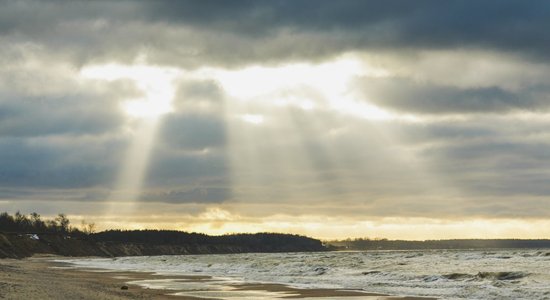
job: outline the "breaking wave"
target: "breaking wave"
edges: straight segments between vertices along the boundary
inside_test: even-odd
[[[130,271],[145,271],[171,275],[203,274],[213,276],[222,280],[229,278],[246,282],[261,282],[280,283],[309,288],[328,288],[361,289],[365,291],[395,295],[428,296],[445,299],[550,299],[550,253],[546,250],[493,250],[489,251],[465,250],[443,250],[439,251],[379,251],[357,252],[289,253],[270,253],[215,255],[159,256],[147,257],[124,257],[112,259],[77,259],[68,261],[78,266]]]

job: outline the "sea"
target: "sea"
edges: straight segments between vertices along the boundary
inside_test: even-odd
[[[370,292],[401,296],[419,296],[436,297],[440,299],[550,299],[550,249],[508,250],[487,250],[451,250],[326,252],[304,253],[262,253],[207,255],[151,256],[108,258],[66,259],[60,260],[78,268],[95,268],[117,271],[137,271],[154,272],[169,277],[175,275],[204,275],[213,277],[213,282],[219,284],[208,288],[218,289],[232,283],[278,283],[300,288],[321,288],[358,289]],[[212,295],[201,295],[204,285],[190,282],[166,279],[167,280],[144,280],[131,283],[150,288],[182,289],[188,291],[185,295],[197,297]],[[239,299],[253,299],[254,296],[240,295]]]

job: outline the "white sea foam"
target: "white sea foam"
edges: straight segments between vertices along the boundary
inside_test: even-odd
[[[134,257],[125,257],[110,259],[78,259],[62,260],[71,263],[78,267],[99,268],[114,270],[155,272],[166,275],[208,275],[225,282],[262,282],[281,283],[302,288],[348,288],[395,295],[432,296],[448,299],[550,299],[550,250],[493,250],[489,251],[441,250],[432,251],[387,251],[299,253],[204,255]],[[167,285],[175,289],[179,286],[190,288],[192,283],[187,282],[145,281],[136,283],[151,287],[159,287]]]

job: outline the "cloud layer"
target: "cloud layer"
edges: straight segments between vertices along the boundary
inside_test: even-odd
[[[121,103],[144,95],[132,79],[94,80],[81,76],[83,67],[110,63],[176,68],[181,74],[174,83],[173,111],[161,119],[139,201],[144,208],[135,213],[148,215],[152,207],[172,207],[175,213],[187,210],[194,215],[222,208],[240,221],[250,223],[308,215],[356,220],[363,218],[412,218],[457,219],[480,218],[543,219],[549,216],[550,142],[550,43],[546,30],[550,25],[550,4],[546,1],[411,1],[180,1],[135,1],[4,1],[0,13],[0,177],[0,209],[41,210],[45,212],[68,205],[71,214],[100,216],[103,212],[86,205],[108,202],[129,147],[141,133],[135,131],[135,121],[121,109]],[[215,210],[218,223],[231,218],[221,210]]]

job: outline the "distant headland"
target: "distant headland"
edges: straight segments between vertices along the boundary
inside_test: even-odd
[[[330,247],[331,250],[354,250],[358,251],[371,250],[450,250],[455,249],[459,250],[478,249],[523,249],[550,248],[550,240],[546,239],[459,239],[437,240],[414,241],[406,240],[373,239],[365,238],[359,238],[357,239],[351,239],[330,241],[326,242]]]

